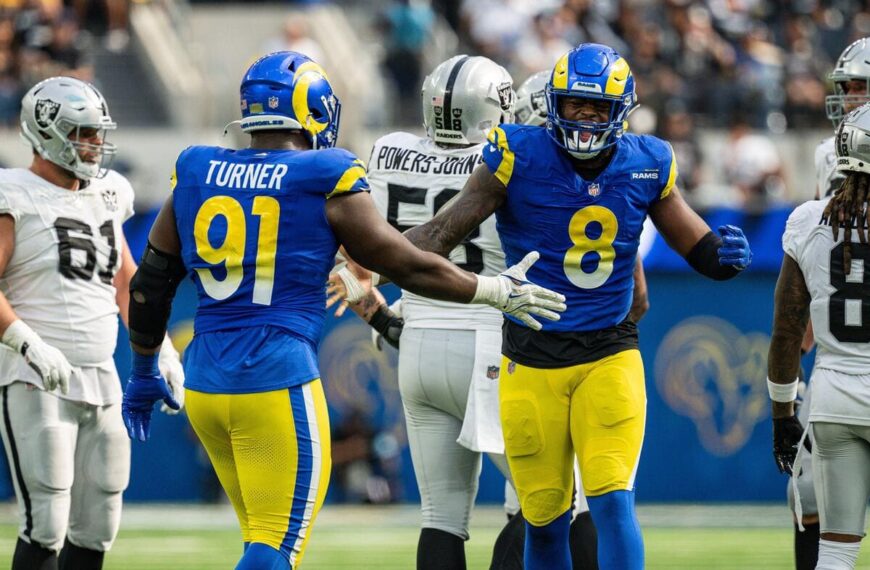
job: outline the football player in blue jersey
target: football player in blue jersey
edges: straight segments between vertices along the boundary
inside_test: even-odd
[[[341,108],[323,69],[309,58],[294,52],[279,52],[262,57],[249,68],[241,84],[241,129],[252,136],[249,148],[191,147],[180,153],[172,180],[173,192],[156,219],[140,266],[131,283],[130,332],[134,368],[124,394],[123,413],[130,438],[147,440],[153,402],[173,398],[155,365],[177,283],[191,272],[199,293],[194,337],[185,354],[188,414],[234,507],[240,523],[245,549],[237,569],[297,569],[310,536],[310,528],[325,497],[330,470],[330,441],[327,410],[317,364],[316,348],[325,316],[325,283],[340,243],[360,263],[390,277],[403,288],[444,300],[490,304],[539,329],[535,316],[553,320],[564,307],[562,296],[524,281],[524,273],[537,258],[535,253],[498,276],[483,277],[464,271],[439,256],[416,249],[379,215],[369,195],[364,165],[353,154],[335,147]]]
[[[644,434],[646,401],[643,366],[638,349],[637,328],[628,316],[632,298],[632,276],[642,224],[648,213],[667,243],[698,272],[717,281],[733,278],[749,265],[752,252],[740,228],[721,226],[717,236],[685,202],[675,187],[677,168],[671,146],[658,138],[624,133],[628,114],[636,102],[634,80],[626,60],[609,47],[597,44],[582,44],[558,59],[547,86],[547,128],[504,124],[492,130],[480,164],[453,203],[428,222],[404,234],[420,248],[446,255],[476,226],[494,212],[508,266],[532,251],[540,251],[540,262],[528,272],[531,280],[566,295],[568,308],[560,320],[535,331],[510,316],[504,326],[500,386],[500,410],[509,465],[527,522],[525,569],[567,570],[572,567],[568,544],[573,456],[578,458],[583,476],[583,487],[598,534],[598,557],[601,570],[636,570],[644,567],[643,541],[634,510],[634,480]]]

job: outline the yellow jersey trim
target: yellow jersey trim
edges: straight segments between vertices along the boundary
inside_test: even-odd
[[[333,190],[327,194],[326,199],[329,199],[337,195],[350,191],[357,182],[366,176],[365,164],[358,159],[354,161],[353,165],[346,170],[336,184]]]
[[[676,158],[672,146],[668,143],[671,155],[671,160],[668,178],[665,186],[660,195],[660,199],[663,199],[667,197],[675,187],[676,180],[678,175],[678,170]]]
[[[498,168],[493,175],[507,187],[512,175],[515,159],[514,152],[510,150],[505,131],[500,127],[494,127],[490,132],[488,138],[489,142],[495,145],[501,150],[502,158]]]

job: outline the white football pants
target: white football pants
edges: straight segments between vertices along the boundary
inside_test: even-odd
[[[17,498],[19,517],[19,536],[27,542],[35,542],[47,549],[59,551],[66,536],[75,546],[98,551],[108,551],[116,537],[120,522],[122,495],[129,481],[130,463],[130,444],[121,415],[120,404],[97,406],[63,399],[22,382],[16,382],[0,389],[0,427]]]

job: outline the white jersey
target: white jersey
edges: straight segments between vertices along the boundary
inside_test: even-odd
[[[15,219],[14,252],[0,281],[0,288],[19,317],[39,334],[43,340],[61,351],[74,367],[67,398],[101,405],[120,401],[120,385],[112,358],[116,344],[118,328],[118,313],[113,278],[121,264],[122,223],[133,215],[133,189],[124,177],[111,170],[105,178],[92,180],[86,188],[74,192],[54,185],[26,169],[0,169],[0,214],[9,214]],[[19,380],[42,386],[41,379],[25,362],[23,357],[4,345],[0,345],[0,386]]]
[[[820,221],[829,199],[808,201],[798,207],[789,217],[783,237],[783,250],[798,263],[811,297],[810,312],[817,349],[812,385],[813,395],[810,416],[811,422],[831,420],[870,424],[867,408],[870,403],[870,383],[861,382],[859,375],[867,375],[870,370],[870,272],[870,245],[860,244],[855,231],[852,238],[852,263],[849,276],[843,271],[843,233],[835,243],[830,226]],[[833,371],[840,374],[816,373],[821,370]]]
[[[429,221],[439,209],[461,190],[474,168],[481,164],[482,144],[465,148],[447,149],[440,147],[429,139],[402,132],[389,134],[376,141],[372,151],[368,174],[372,195],[379,212],[401,232]],[[402,313],[406,328],[462,329],[466,330],[500,329],[503,319],[502,312],[485,305],[471,305],[433,300],[405,291],[402,302]],[[505,270],[505,259],[495,225],[495,216],[490,216],[465,241],[451,252],[449,259],[464,269],[481,275],[492,276]]]
[[[823,198],[827,196],[831,196],[839,187],[845,178],[845,176],[836,170],[836,154],[834,146],[834,137],[831,136],[821,142],[816,148],[814,158],[817,181],[816,193],[818,198]]]

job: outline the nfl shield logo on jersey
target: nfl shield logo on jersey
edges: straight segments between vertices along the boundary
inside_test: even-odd
[[[498,379],[499,373],[499,367],[497,366],[492,366],[492,365],[487,367],[487,370],[486,375],[488,379],[492,379],[493,380]]]
[[[270,96],[268,99],[268,107],[271,109],[275,109],[277,108],[279,104],[279,100],[277,96]]]
[[[117,211],[118,207],[118,197],[117,193],[115,189],[108,188],[103,190],[101,195],[107,210],[112,211]]]
[[[588,194],[593,197],[596,197],[600,195],[600,187],[598,183],[593,183],[588,186]]]
[[[508,364],[507,370],[509,374],[513,374],[515,370],[516,364],[515,362],[511,361]]]

